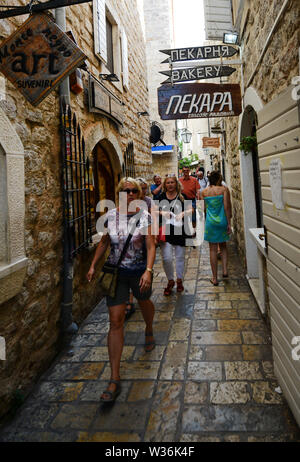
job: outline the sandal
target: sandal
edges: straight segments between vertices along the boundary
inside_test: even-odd
[[[144,346],[145,352],[150,352],[154,349],[156,344],[155,345],[155,340],[153,339],[152,341],[146,342]],[[145,337],[153,337],[153,332],[148,332],[150,333],[145,332]],[[150,348],[147,348],[148,347]]]
[[[113,391],[105,390],[102,394],[110,395],[109,396],[109,398],[107,399],[100,397],[100,402],[105,403],[110,403],[115,401],[117,397],[121,392],[121,387],[120,380],[111,380],[110,379],[109,384],[112,383],[116,384],[116,388],[115,391]]]
[[[214,283],[213,280],[214,279],[210,279],[211,284],[215,285],[213,286],[218,286],[219,283],[218,282]]]
[[[168,296],[169,295],[170,295],[175,284],[175,281],[173,280],[169,280],[168,283],[167,287],[164,290],[164,295]]]
[[[134,306],[134,303],[127,302],[126,304],[125,315],[125,320],[127,320],[136,310]],[[127,307],[131,306],[130,307],[130,308]]]
[[[177,292],[181,293],[182,292],[184,291],[184,287],[182,283],[182,281],[183,280],[179,279],[177,281]]]

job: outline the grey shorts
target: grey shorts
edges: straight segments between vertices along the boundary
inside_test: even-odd
[[[106,302],[108,307],[119,305],[125,303],[129,301],[129,294],[131,289],[134,296],[137,300],[146,300],[150,299],[152,292],[152,283],[150,287],[147,291],[140,292],[139,284],[141,276],[133,276],[119,275],[116,290],[116,294],[114,298],[106,296]]]

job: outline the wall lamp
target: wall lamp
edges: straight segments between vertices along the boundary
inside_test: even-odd
[[[102,80],[107,80],[111,82],[119,82],[119,79],[117,75],[113,73],[111,74],[101,74],[100,72],[99,76],[101,79]]]
[[[138,117],[143,116],[149,116],[149,113],[146,111],[140,111],[142,112],[137,112]]]
[[[239,35],[235,32],[227,32],[223,34],[223,43],[226,44],[238,45],[238,43]]]

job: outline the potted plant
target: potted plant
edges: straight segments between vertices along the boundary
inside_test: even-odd
[[[246,154],[250,152],[257,153],[257,140],[256,135],[252,136],[246,136],[242,137],[239,147],[239,150],[242,150]]]
[[[190,158],[186,157],[185,157],[181,159],[180,158],[179,164],[179,168],[182,169],[184,167],[190,167],[191,163],[192,162]]]

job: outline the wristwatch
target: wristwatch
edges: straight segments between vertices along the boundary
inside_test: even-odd
[[[153,269],[147,267],[147,268],[145,269],[151,273],[153,273]]]

